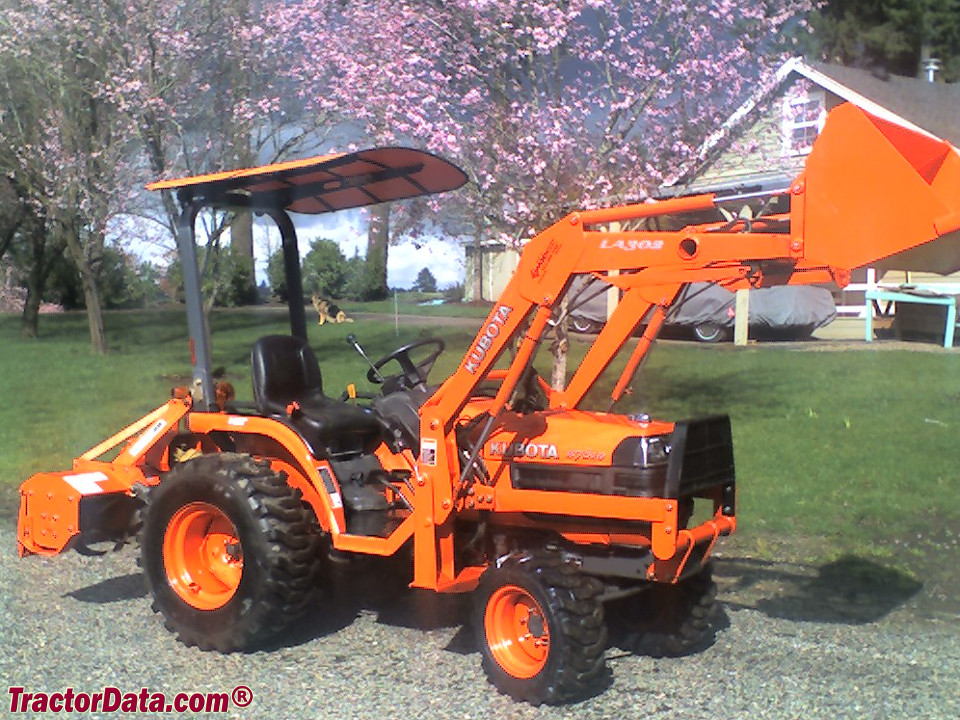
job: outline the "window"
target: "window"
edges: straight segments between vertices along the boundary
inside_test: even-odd
[[[825,99],[823,90],[809,90],[805,88],[796,87],[784,98],[782,112],[782,157],[800,156],[808,154],[825,121]]]

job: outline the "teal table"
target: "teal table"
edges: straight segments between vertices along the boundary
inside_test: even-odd
[[[866,311],[865,334],[866,343],[872,342],[873,336],[873,304],[879,301],[901,303],[910,303],[936,305],[941,305],[947,307],[943,347],[948,348],[952,347],[957,316],[956,305],[956,297],[951,295],[943,295],[926,292],[917,292],[904,289],[898,290],[878,289],[868,289],[865,294]]]

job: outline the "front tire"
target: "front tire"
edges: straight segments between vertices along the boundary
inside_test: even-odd
[[[639,593],[610,603],[606,609],[614,645],[639,654],[654,657],[677,657],[697,652],[710,646],[715,639],[720,611],[716,601],[717,587],[712,577],[712,567],[708,565],[699,572],[674,584],[653,584]]]
[[[153,601],[153,609],[163,615],[165,624],[184,644],[226,652],[251,648],[263,642],[304,614],[319,590],[322,537],[315,517],[303,502],[300,491],[287,485],[285,474],[273,471],[267,462],[232,453],[216,453],[179,463],[150,494],[143,519],[140,560]]]
[[[584,575],[572,564],[565,561],[557,553],[543,552],[505,560],[500,567],[491,566],[482,576],[477,590],[473,621],[484,670],[490,680],[499,690],[515,699],[537,705],[543,703],[556,704],[583,697],[605,668],[606,630],[603,619],[603,607],[599,600],[603,584]]]

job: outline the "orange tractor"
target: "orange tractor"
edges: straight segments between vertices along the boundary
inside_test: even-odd
[[[744,200],[703,195],[570,213],[527,243],[515,274],[454,373],[437,387],[428,383],[428,373],[444,347],[441,340],[413,342],[370,364],[367,377],[380,391],[363,401],[351,390],[339,398],[328,395],[306,333],[296,233],[289,213],[319,213],[456,189],[467,180],[463,172],[437,157],[409,149],[383,148],[153,184],[151,189],[175,191],[182,211],[178,243],[183,264],[194,383],[145,417],[76,459],[72,470],[34,475],[22,484],[18,532],[20,555],[49,555],[138,532],[142,567],[157,611],[182,642],[225,652],[257,645],[316,606],[329,560],[412,554],[412,586],[442,593],[473,593],[476,636],[486,674],[501,692],[532,703],[565,701],[582,695],[603,669],[609,625],[628,632],[655,653],[684,653],[709,640],[715,592],[709,561],[718,540],[736,528],[735,472],[729,418],[719,417],[670,422],[615,412],[674,302],[691,282],[714,282],[733,289],[785,284],[847,283],[850,270],[899,253],[916,259],[934,250],[960,256],[960,157],[949,144],[843,105],[832,111],[803,171],[788,187],[760,198],[764,212],[731,220],[720,212],[724,203]],[[193,221],[202,208],[241,208],[274,218],[282,234],[292,333],[259,338],[252,346],[253,403],[238,403],[213,378],[197,268]],[[551,389],[536,373],[533,359],[549,328],[579,301],[563,298],[579,276],[619,289],[621,301],[562,390]],[[609,412],[589,412],[580,406],[622,349],[627,359],[608,396]],[[629,221],[636,230],[608,227]]]

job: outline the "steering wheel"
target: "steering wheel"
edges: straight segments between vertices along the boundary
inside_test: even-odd
[[[411,389],[419,384],[425,384],[430,370],[445,347],[444,341],[438,338],[428,338],[400,347],[376,361],[367,373],[367,379],[372,383],[384,385],[383,392],[387,394],[401,390]],[[394,360],[400,365],[402,372],[394,375],[385,376],[379,373],[380,368],[386,365]],[[433,348],[423,359],[415,363],[411,356],[411,352],[422,347],[429,347]]]

